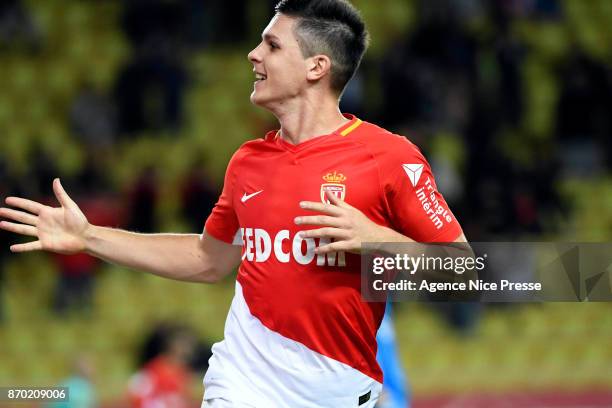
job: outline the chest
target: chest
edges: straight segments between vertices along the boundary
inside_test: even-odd
[[[241,226],[255,226],[276,229],[291,228],[295,216],[307,214],[299,206],[300,201],[326,202],[325,191],[329,190],[333,194],[360,210],[373,219],[382,217],[382,193],[378,166],[371,156],[360,148],[340,148],[314,149],[303,152],[277,152],[259,155],[253,155],[245,159],[235,180],[233,202]]]

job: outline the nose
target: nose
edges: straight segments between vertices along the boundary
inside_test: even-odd
[[[261,44],[259,44],[259,45],[249,52],[247,56],[249,61],[252,63],[254,63],[261,62],[261,58],[259,53],[259,49]]]

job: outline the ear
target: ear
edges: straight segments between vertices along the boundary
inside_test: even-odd
[[[321,79],[331,71],[331,61],[328,56],[323,54],[319,54],[308,58],[307,63],[307,79],[313,81]]]

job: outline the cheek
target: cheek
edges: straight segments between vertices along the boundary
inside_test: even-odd
[[[266,68],[268,72],[270,84],[275,84],[275,86],[281,87],[288,91],[293,92],[296,88],[300,88],[306,80],[306,72],[304,62],[302,59],[290,58],[273,58],[270,56],[266,62]]]
[[[284,69],[279,70],[277,73],[279,81],[282,81],[282,83],[295,87],[299,86],[305,82],[306,78],[305,73],[302,68],[301,64],[288,64],[284,66]]]
[[[289,86],[293,81],[291,73],[286,66],[273,67],[275,68],[270,73],[271,84],[275,84],[276,86],[285,87]]]

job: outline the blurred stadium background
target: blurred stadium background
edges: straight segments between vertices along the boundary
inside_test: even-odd
[[[94,222],[142,231],[199,232],[219,191],[227,160],[242,142],[275,127],[274,117],[248,103],[254,77],[245,55],[255,45],[270,16],[274,1],[255,0],[224,1],[6,0],[0,3],[0,197],[19,195],[52,203],[51,181],[56,175]],[[428,156],[441,189],[472,241],[611,241],[612,228],[612,0],[355,0],[368,24],[372,39],[365,61],[342,101],[343,109],[412,138]],[[0,231],[0,386],[58,385],[71,375],[77,355],[86,357],[99,406],[128,407],[128,381],[136,371],[148,335],[162,322],[179,323],[192,329],[204,346],[223,338],[223,325],[233,292],[232,278],[216,286],[177,283],[103,264],[86,257],[62,257],[45,254],[11,255],[7,246],[18,239]],[[612,305],[604,303],[455,305],[397,304],[395,322],[400,353],[409,378],[414,407],[612,406]],[[204,366],[200,363],[189,385],[195,406],[199,403]]]

